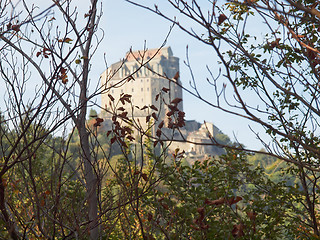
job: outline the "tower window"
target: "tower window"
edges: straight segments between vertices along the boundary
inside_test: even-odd
[[[141,91],[143,91],[143,88],[141,88]]]

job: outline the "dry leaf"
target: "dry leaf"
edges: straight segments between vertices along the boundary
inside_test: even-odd
[[[220,14],[218,18],[218,25],[220,25],[227,19],[226,15],[222,14]]]
[[[179,71],[174,75],[173,79],[178,80],[179,76]]]

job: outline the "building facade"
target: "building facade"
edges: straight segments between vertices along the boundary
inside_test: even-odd
[[[166,47],[159,49],[152,49],[144,51],[131,51],[127,53],[124,60],[113,64],[105,71],[101,74],[101,82],[102,86],[105,90],[101,97],[102,106],[106,110],[102,117],[106,118],[111,117],[115,110],[114,106],[110,105],[110,94],[114,99],[114,103],[119,107],[123,107],[128,112],[128,116],[140,122],[145,127],[146,123],[145,118],[153,112],[155,112],[159,122],[165,119],[165,115],[168,110],[166,105],[176,98],[182,98],[182,94],[181,83],[179,77],[179,58],[174,57],[170,47]],[[127,102],[123,105],[120,100],[125,94],[130,95],[130,99],[131,103]],[[183,111],[182,102],[178,106],[179,110]],[[156,108],[148,108],[155,105]],[[163,88],[168,89],[166,93]],[[144,106],[149,107],[144,109]],[[158,111],[153,110],[158,108]]]
[[[179,77],[179,59],[174,57],[170,47],[159,49],[152,49],[145,51],[131,51],[127,53],[125,59],[113,64],[105,71],[101,74],[101,82],[104,92],[101,97],[103,111],[101,112],[100,117],[104,118],[104,127],[111,130],[114,125],[112,118],[115,116],[120,116],[125,112],[127,113],[126,117],[130,120],[136,135],[149,129],[155,137],[160,121],[164,121],[164,125],[161,129],[162,134],[160,138],[166,140],[171,139],[170,144],[168,147],[169,151],[175,151],[176,148],[183,149],[188,156],[221,155],[225,150],[212,145],[209,136],[214,136],[222,132],[211,123],[201,124],[195,121],[191,120],[184,121],[185,125],[177,131],[169,127],[168,116],[171,109],[169,105],[176,106],[179,111],[183,111],[182,101],[175,105],[170,102],[175,99],[182,99],[182,87]],[[153,127],[149,128],[150,123],[154,123]]]

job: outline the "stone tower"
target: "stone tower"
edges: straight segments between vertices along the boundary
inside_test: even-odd
[[[114,111],[109,103],[110,101],[109,93],[115,100],[113,102],[117,104],[117,108],[122,107],[128,112],[128,117],[133,118],[141,123],[141,127],[146,127],[146,116],[150,115],[153,110],[149,108],[142,109],[140,108],[154,106],[160,111],[156,111],[159,121],[163,121],[168,110],[166,105],[176,98],[182,98],[182,94],[181,83],[177,73],[179,72],[179,58],[174,57],[170,47],[167,47],[159,49],[152,49],[144,51],[131,51],[127,53],[124,60],[113,64],[105,71],[101,74],[101,81],[102,87],[107,90],[101,95],[101,106],[107,110],[102,115],[106,120],[112,116],[107,111]],[[124,94],[130,94],[131,104],[127,103],[123,105],[119,100]],[[162,92],[161,99],[156,100],[156,96]],[[169,89],[167,93],[162,91],[163,87]],[[179,110],[183,111],[181,102],[178,106]],[[167,79],[161,76],[165,76],[169,79]]]

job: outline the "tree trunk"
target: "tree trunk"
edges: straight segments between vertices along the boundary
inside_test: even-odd
[[[78,128],[80,139],[83,156],[82,157],[83,162],[84,166],[84,171],[86,183],[87,198],[88,208],[89,228],[90,232],[90,239],[98,239],[99,235],[98,226],[98,209],[97,186],[97,178],[94,172],[92,161],[90,153],[89,140],[89,135],[86,129],[85,124],[81,121]]]

